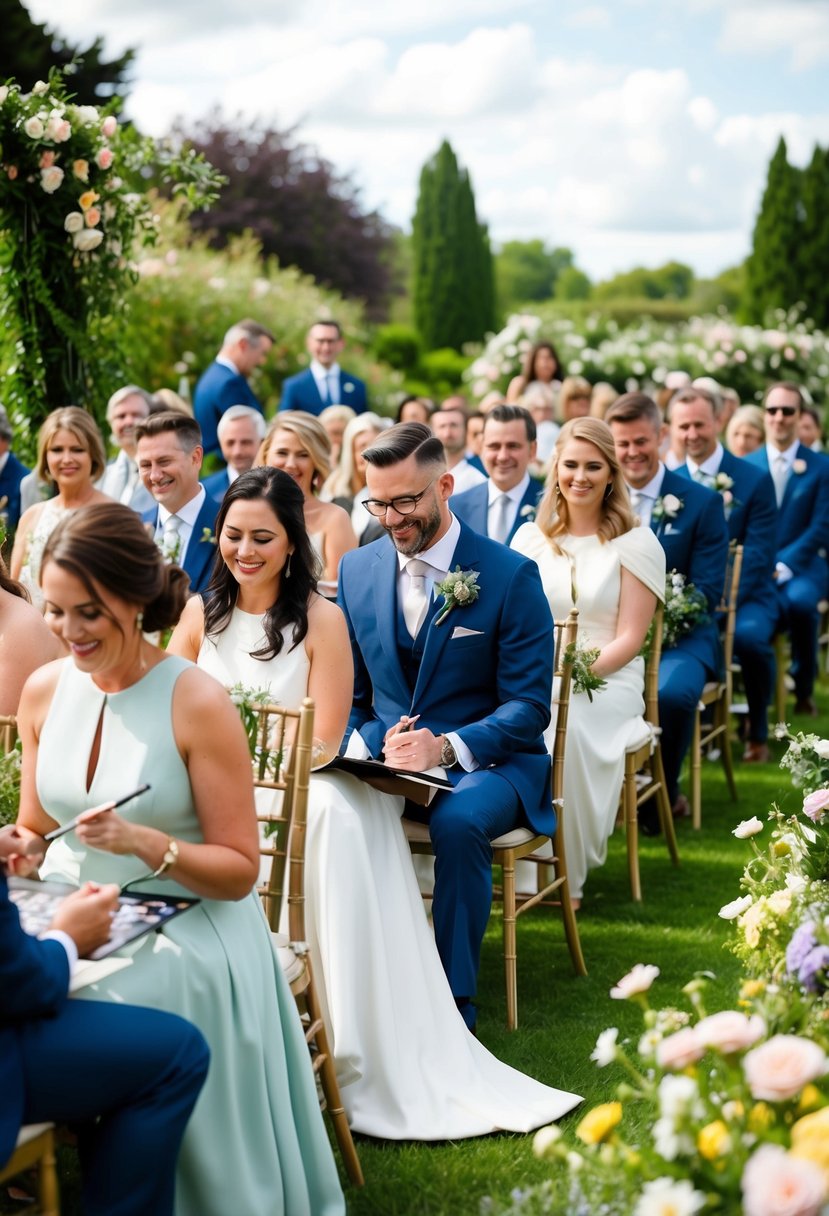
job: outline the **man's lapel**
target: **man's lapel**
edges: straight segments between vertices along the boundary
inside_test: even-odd
[[[436,674],[446,646],[458,622],[453,609],[440,625],[436,624],[437,612],[430,623],[425,642],[423,657],[420,666],[411,705],[416,706],[419,697],[431,683]],[[464,571],[478,568],[479,552],[478,539],[476,533],[462,523],[460,536],[451,563],[450,570],[454,571],[457,566]]]
[[[399,697],[402,702],[407,702],[410,696],[410,690],[400,664],[397,643],[397,579],[399,568],[396,551],[390,539],[386,538],[385,543],[377,547],[375,560],[371,569],[374,604],[374,618],[380,643],[386,658],[387,670],[399,685]]]

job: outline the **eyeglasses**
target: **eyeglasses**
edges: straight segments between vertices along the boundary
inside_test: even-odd
[[[405,516],[411,514],[424,496],[434,484],[438,478],[434,478],[422,491],[415,495],[409,495],[398,497],[388,501],[376,499],[366,499],[363,504],[367,511],[375,517],[382,517],[389,509],[393,509],[397,514]]]
[[[766,414],[771,415],[781,414],[785,417],[792,417],[798,412],[797,407],[787,406],[768,406],[764,408]]]

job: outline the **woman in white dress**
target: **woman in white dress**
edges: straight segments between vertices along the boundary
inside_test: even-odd
[[[652,530],[637,525],[616,457],[611,429],[600,419],[577,418],[564,425],[557,441],[547,486],[534,522],[521,526],[510,546],[537,562],[555,620],[563,620],[574,606],[579,611],[579,639],[600,652],[591,669],[608,683],[589,700],[585,693],[571,694],[564,762],[564,836],[570,888],[574,903],[580,903],[588,871],[604,863],[608,839],[614,827],[623,774],[625,748],[647,739],[648,727],[644,719],[644,660],[639,656],[658,600],[664,599],[665,554]],[[518,887],[527,891],[536,875],[535,867],[524,862],[527,872],[519,874]],[[551,750],[554,722],[548,731]]]
[[[354,1130],[386,1139],[441,1140],[479,1135],[498,1130],[527,1131],[564,1114],[581,1100],[576,1096],[547,1087],[497,1061],[469,1032],[454,1003],[425,914],[401,824],[403,799],[381,794],[344,773],[316,773],[311,784],[306,860],[306,930],[348,1117]],[[337,607],[320,599],[314,590],[313,559],[303,521],[303,501],[294,482],[276,469],[258,468],[238,477],[227,493],[215,525],[224,566],[218,566],[204,600],[190,599],[169,648],[196,661],[228,686],[238,682],[268,690],[275,701],[295,707],[306,694],[315,700],[315,756],[318,762],[336,753],[346,728],[353,688],[351,650],[344,618]]]

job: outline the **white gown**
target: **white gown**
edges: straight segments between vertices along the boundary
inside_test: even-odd
[[[440,1140],[476,1136],[500,1130],[526,1132],[560,1117],[582,1100],[576,1095],[545,1086],[497,1060],[468,1031],[454,1002],[423,907],[401,823],[403,799],[382,794],[347,774],[315,774],[311,781],[306,858],[306,930],[349,1122],[359,1132],[385,1139]],[[302,644],[265,663],[250,657],[263,641],[261,618],[235,610],[227,629],[214,642],[205,638],[197,663],[227,686],[240,681],[248,687],[269,688],[275,701],[296,708],[305,695],[310,664]]]
[[[640,656],[607,678],[607,686],[593,695],[592,703],[584,692],[571,694],[564,760],[564,839],[571,896],[580,899],[588,871],[605,863],[608,841],[614,826],[623,776],[625,748],[645,742],[650,732],[644,717],[644,661]],[[665,555],[661,545],[649,528],[638,527],[603,544],[597,536],[560,538],[559,546],[573,557],[580,640],[591,646],[602,648],[616,637],[621,585],[621,568],[626,568],[663,600],[665,583]],[[574,606],[571,593],[571,565],[568,557],[556,554],[536,523],[527,523],[517,531],[510,547],[536,561],[555,621],[562,621]],[[519,863],[518,887],[530,891],[538,871],[528,863]],[[552,753],[555,725],[553,721],[545,735]]]

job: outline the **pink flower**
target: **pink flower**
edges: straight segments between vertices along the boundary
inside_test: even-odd
[[[118,125],[117,120],[112,114],[104,118],[101,128],[102,133],[105,137],[110,138],[115,134]]]
[[[661,1068],[672,1071],[679,1071],[700,1059],[706,1051],[706,1045],[697,1032],[697,1027],[686,1027],[664,1039],[657,1045],[656,1052],[657,1062]]]
[[[744,1216],[819,1216],[826,1194],[826,1186],[821,1170],[809,1161],[795,1160],[780,1145],[764,1144],[753,1155],[746,1164],[741,1181]]]
[[[88,182],[89,162],[84,159],[78,159],[73,162],[73,175],[79,180],[83,182]]]
[[[42,169],[50,167],[55,163],[55,153],[50,150],[43,152],[39,160],[39,167]]]
[[[52,166],[41,170],[41,184],[44,191],[51,194],[55,192],[62,184],[64,177],[64,172],[59,166]]]
[[[707,1047],[712,1047],[724,1054],[730,1054],[741,1051],[753,1046],[764,1035],[766,1028],[763,1019],[756,1015],[749,1017],[737,1011],[722,1011],[702,1019],[696,1026],[696,1032]]]
[[[660,973],[659,967],[637,963],[610,991],[609,995],[614,999],[626,999],[646,992]]]
[[[101,216],[99,209],[93,207],[88,209],[84,215],[84,218],[86,226],[91,228],[96,226],[100,222]]]
[[[99,150],[96,155],[95,160],[98,167],[103,170],[108,170],[111,166],[113,162],[113,153],[107,146]]]
[[[798,1095],[805,1085],[824,1075],[827,1070],[827,1058],[824,1052],[816,1043],[795,1035],[776,1035],[767,1042],[751,1050],[743,1059],[743,1068],[752,1096],[757,1099],[776,1102],[788,1100]]]
[[[47,120],[46,131],[46,137],[55,142],[66,142],[71,136],[71,124],[60,115],[54,114]]]
[[[818,823],[829,809],[829,789],[824,788],[808,795],[804,800],[802,809],[804,814],[814,822]]]
[[[15,180],[18,176],[18,170],[17,166],[13,165],[9,165],[6,169],[7,175],[10,180]]]

